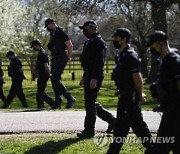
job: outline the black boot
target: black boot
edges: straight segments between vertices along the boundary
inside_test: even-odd
[[[67,102],[66,109],[67,109],[71,108],[73,104],[76,100],[71,94],[69,91],[64,94],[64,95],[67,100]]]
[[[54,105],[52,105],[51,109],[61,109],[61,102],[57,102],[59,103],[55,102]]]
[[[51,109],[61,109],[61,104],[62,100],[61,96],[60,96],[56,98],[55,96],[55,101],[53,105],[52,104]]]
[[[90,138],[94,137],[94,130],[93,132],[91,131],[87,131],[85,130],[81,132],[76,133],[78,134],[76,135],[80,138]]]
[[[0,107],[3,109],[9,108],[8,107],[8,105],[6,104],[2,104],[4,105]]]
[[[112,134],[115,124],[116,118],[112,117],[112,121],[108,123],[108,127],[106,131],[106,133],[110,134],[111,132]]]
[[[23,104],[23,108],[28,108],[28,105],[27,104]]]

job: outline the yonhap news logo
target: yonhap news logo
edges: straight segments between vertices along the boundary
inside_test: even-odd
[[[171,144],[175,142],[175,137],[158,137],[154,136],[150,137],[139,137],[128,135],[130,136],[124,137],[114,137],[108,134],[104,133],[98,133],[94,136],[93,141],[93,142],[96,146],[101,147],[103,147],[109,144],[114,142],[115,143],[140,143],[142,144],[147,142],[154,143],[167,143]]]

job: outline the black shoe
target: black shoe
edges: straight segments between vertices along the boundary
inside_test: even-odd
[[[77,135],[79,138],[90,138],[94,137],[94,133],[92,133],[85,131],[81,131],[83,132],[78,132]]]
[[[73,104],[76,100],[75,98],[71,95],[69,99],[67,101],[66,109],[67,109],[71,108]]]
[[[28,108],[28,107],[27,103],[26,105],[23,105],[23,108]]]
[[[50,108],[53,109],[61,109],[61,104],[60,103],[56,103]]]
[[[114,127],[116,118],[113,118],[111,122],[110,122],[106,131],[106,133],[110,134],[111,133],[113,132]]]
[[[8,107],[8,105],[4,104],[4,105],[0,107],[3,109],[9,108]]]

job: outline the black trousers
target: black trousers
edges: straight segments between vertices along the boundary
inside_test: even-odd
[[[19,78],[12,78],[12,82],[10,90],[8,95],[7,98],[5,106],[9,106],[15,97],[16,96],[17,96],[21,103],[23,107],[26,107],[24,108],[28,107],[25,96],[23,91],[22,84],[23,79]]]
[[[85,73],[84,80],[84,92],[85,106],[86,114],[84,122],[84,130],[88,132],[93,134],[94,132],[96,117],[96,113],[97,115],[97,116],[101,118],[101,119],[105,121],[110,122],[112,121],[113,115],[102,107],[99,103],[96,102],[97,96],[102,83],[104,77],[103,75],[98,78],[97,84],[97,88],[93,89],[90,88],[90,82],[92,78],[92,75],[88,73]]]
[[[171,152],[172,150],[173,154],[180,154],[180,115],[179,111],[175,111],[177,112],[169,113],[165,113],[163,114],[161,122],[158,130],[157,137],[157,141],[155,142],[153,147],[152,154],[169,154],[170,150]],[[161,140],[162,138],[166,138],[170,141],[167,143],[160,142],[163,140]]]
[[[64,55],[56,56],[58,57],[53,57],[51,63],[51,74],[52,72],[51,81],[53,90],[55,94],[55,103],[60,103],[62,99],[61,100],[61,95],[64,95],[66,99],[68,97],[67,95],[68,91],[66,87],[63,84],[61,80],[61,76],[66,66],[67,62],[67,56],[65,53]]]
[[[127,137],[130,127],[131,127],[133,131],[137,136],[139,139],[139,137],[143,140],[144,137],[146,137],[146,142],[143,143],[143,144],[149,151],[151,148],[150,140],[151,138],[151,134],[146,123],[144,122],[139,104],[138,98],[133,95],[135,94],[123,94],[125,95],[121,95],[119,99],[117,111],[117,119],[115,125],[115,127],[113,133],[114,138],[113,143],[110,144],[107,154],[119,154],[121,148],[123,144],[123,140],[126,136]],[[122,143],[121,141],[122,138]]]
[[[108,123],[114,122],[114,118],[116,118],[107,110],[99,103],[97,102],[95,102],[96,110],[96,115],[101,119],[107,122]]]
[[[0,85],[0,98],[4,104],[5,102],[6,104],[6,97],[4,95],[3,89],[3,85]]]
[[[49,76],[48,73],[44,72],[44,73],[42,72],[38,74],[37,85],[36,102],[37,100],[37,108],[44,108],[44,101],[50,105],[48,106],[52,106],[54,104],[54,100],[46,93],[45,94],[45,90],[48,80],[49,80]]]

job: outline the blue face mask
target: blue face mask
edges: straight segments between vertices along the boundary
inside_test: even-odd
[[[155,56],[156,57],[160,57],[160,53],[155,50],[157,49],[153,48],[150,48],[150,50],[151,54]]]

